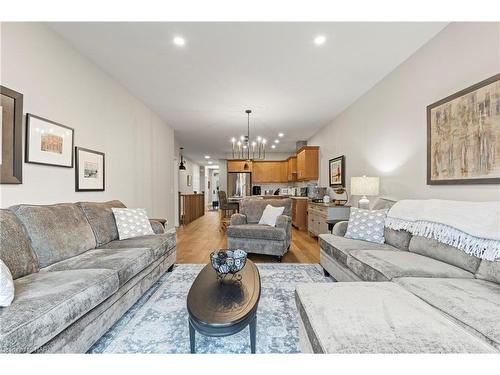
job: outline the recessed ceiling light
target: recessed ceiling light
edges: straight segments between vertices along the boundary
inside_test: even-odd
[[[183,37],[179,36],[175,36],[173,39],[173,43],[177,46],[184,46],[186,44],[186,40]]]
[[[275,139],[274,142],[275,143],[277,144],[280,143],[279,139]]]
[[[284,133],[280,132],[278,135],[278,137],[282,138],[283,136],[284,138]]]
[[[317,35],[314,39],[314,44],[319,45],[317,46],[323,45],[326,41],[326,37],[323,35]]]
[[[208,164],[212,164],[213,162],[212,161],[208,161]]]
[[[206,159],[210,159],[210,156],[209,155],[205,155],[204,158]]]
[[[273,144],[271,147],[273,149],[277,148],[275,147],[277,146]]]

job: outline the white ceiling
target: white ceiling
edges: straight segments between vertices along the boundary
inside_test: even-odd
[[[205,163],[203,155],[211,155],[213,160],[231,149],[229,138],[246,133],[246,108],[252,109],[251,133],[273,140],[280,131],[286,135],[276,149],[277,153],[293,151],[297,140],[306,140],[423,45],[444,27],[445,23],[189,23],[112,23],[50,23],[51,27],[72,43],[83,53],[161,115],[165,121],[173,127],[179,144],[185,148],[185,155],[191,159]],[[181,48],[171,43],[175,35],[182,35],[188,43]],[[313,38],[319,34],[325,35],[328,41],[321,47],[314,45]]]

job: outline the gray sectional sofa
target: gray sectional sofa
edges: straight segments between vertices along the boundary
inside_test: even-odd
[[[407,353],[490,352],[500,352],[500,260],[493,262],[470,256],[458,249],[427,238],[412,235],[405,231],[396,231],[385,228],[386,244],[378,244],[344,238],[348,222],[339,222],[333,229],[332,234],[320,235],[320,262],[326,273],[336,279],[338,283],[298,285],[296,289],[296,301],[300,317],[300,342],[303,351],[321,353],[368,353],[403,352]],[[392,201],[380,200],[374,208],[390,206]]]
[[[0,257],[8,267],[13,275],[15,287],[15,297],[11,306],[0,308],[0,353],[59,352],[83,353],[99,338],[176,262],[176,240],[175,231],[165,232],[163,225],[157,221],[151,221],[155,235],[144,236],[120,241],[111,207],[125,207],[119,200],[101,203],[90,202],[68,203],[41,206],[24,204],[0,210],[0,222],[1,238]]]

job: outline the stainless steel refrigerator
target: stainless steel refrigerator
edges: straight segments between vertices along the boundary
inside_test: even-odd
[[[228,172],[228,180],[227,189],[228,189],[227,196],[229,197],[245,197],[251,195],[251,173],[247,172],[243,173]]]

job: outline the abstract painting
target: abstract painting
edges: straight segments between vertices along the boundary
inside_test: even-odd
[[[500,184],[500,73],[492,77],[437,102],[427,107],[427,184]]]

